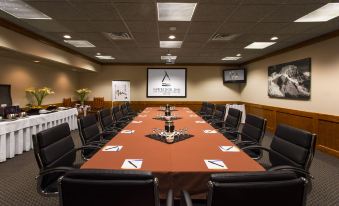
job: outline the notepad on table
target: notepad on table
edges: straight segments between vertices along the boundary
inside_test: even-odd
[[[121,167],[123,169],[140,169],[142,165],[143,161],[142,159],[125,159],[125,160]]]
[[[204,121],[195,121],[195,123],[200,124],[207,123]]]
[[[203,130],[204,133],[209,134],[214,134],[218,132],[215,130]]]
[[[136,131],[134,130],[122,130],[121,133],[124,134],[132,134]]]
[[[142,123],[144,121],[134,121],[136,120],[132,121],[131,123],[138,124]]]
[[[189,115],[189,117],[197,117],[197,115],[191,114],[193,115]]]
[[[121,150],[123,146],[116,145],[113,145],[109,146],[104,146],[102,150],[103,151],[112,152],[116,152],[121,151]]]
[[[139,115],[139,117],[147,117],[147,115]]]
[[[238,147],[234,146],[219,146],[220,150],[224,152],[239,152],[240,150]]]
[[[209,169],[220,170],[224,170],[228,169],[227,167],[222,160],[219,160],[211,159],[209,160],[204,160],[205,163],[208,168]]]

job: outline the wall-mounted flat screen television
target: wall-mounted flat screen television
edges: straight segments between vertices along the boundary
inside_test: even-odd
[[[223,82],[226,83],[246,83],[246,69],[244,68],[237,68],[233,69],[225,69],[223,72]]]

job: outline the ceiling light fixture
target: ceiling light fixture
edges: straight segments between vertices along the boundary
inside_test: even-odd
[[[76,47],[94,47],[96,46],[91,43],[85,40],[64,40],[64,42],[72,45]]]
[[[173,56],[167,55],[165,56],[161,56],[161,60],[176,60],[177,58],[177,56]]]
[[[62,36],[66,39],[71,39],[72,37],[71,36],[66,34],[67,35]]]
[[[270,40],[274,41],[279,39],[277,36],[273,36],[273,38],[272,36]]]
[[[99,59],[106,60],[114,60],[115,58],[111,56],[107,55],[96,55],[95,57]]]
[[[234,61],[239,59],[242,57],[225,57],[220,60],[227,61]]]
[[[182,42],[183,41],[160,41],[160,48],[181,48]]]
[[[17,18],[22,19],[39,19],[48,20],[53,19],[40,11],[32,7],[28,4],[21,0],[17,0],[3,1],[4,0],[0,1],[0,10],[1,10]]]
[[[102,54],[98,52],[97,54],[96,52],[96,55],[100,55]]]
[[[328,21],[339,16],[339,3],[329,3],[312,12],[294,21],[295,22],[323,22]]]
[[[169,30],[172,31],[176,31],[176,27],[169,27]]]
[[[197,3],[157,3],[158,19],[158,21],[191,21],[194,12],[196,7]]]
[[[245,49],[263,49],[272,45],[276,43],[277,42],[254,42],[245,47]]]
[[[34,60],[35,63],[39,63],[41,61],[37,60]]]
[[[239,53],[235,56],[240,57],[242,55]]]
[[[175,35],[171,35],[167,38],[171,39],[175,39],[176,38]]]

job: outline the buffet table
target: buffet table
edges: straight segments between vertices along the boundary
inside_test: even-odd
[[[33,148],[32,135],[46,129],[60,124],[66,122],[69,124],[71,130],[77,129],[77,118],[78,112],[76,108],[71,108],[73,109],[64,110],[51,113],[47,114],[43,114],[31,116],[25,118],[9,121],[11,120],[1,121],[0,124],[0,162],[6,161],[6,158],[13,158],[17,154],[21,154],[25,151],[28,151]]]

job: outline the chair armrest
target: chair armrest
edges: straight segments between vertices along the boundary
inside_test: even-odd
[[[56,168],[51,168],[40,171],[38,176],[35,178],[37,179],[41,177],[42,176],[49,174],[56,173],[65,172],[75,169],[71,167],[54,167]]]
[[[173,190],[169,190],[167,194],[166,205],[167,206],[174,206],[174,203]]]
[[[240,141],[242,142],[238,142],[236,145],[241,148],[242,147],[254,145],[258,145],[258,142],[252,141]]]
[[[220,130],[224,130],[228,132],[231,131],[238,131],[233,128],[229,127],[222,127],[220,128],[218,129]]]
[[[288,165],[282,165],[280,166],[276,166],[269,169],[268,171],[273,171],[284,170],[293,171],[298,174],[302,176],[304,176],[308,179],[314,179],[314,177],[307,171],[301,168],[296,167]]]
[[[181,191],[180,206],[193,206],[193,204],[190,196],[188,192],[184,190],[182,191]]]

